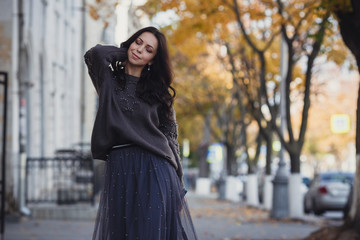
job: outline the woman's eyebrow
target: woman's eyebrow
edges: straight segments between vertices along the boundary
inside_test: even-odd
[[[154,47],[148,44],[146,45],[154,49]],[[141,40],[140,36],[139,39],[143,42],[144,42],[142,38]]]

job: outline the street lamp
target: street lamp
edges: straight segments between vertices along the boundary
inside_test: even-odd
[[[282,143],[279,155],[280,158],[278,166],[279,165],[277,172],[273,181],[273,196],[272,209],[270,215],[273,218],[278,219],[288,217],[289,213],[288,194],[288,175],[285,167],[286,165],[284,158],[284,147]],[[281,124],[280,129],[282,136],[286,125],[286,107],[285,102],[286,84],[285,80],[286,76],[286,64],[288,56],[288,53],[284,39],[282,36],[281,43],[281,57],[280,62],[281,83],[280,90],[280,114]]]

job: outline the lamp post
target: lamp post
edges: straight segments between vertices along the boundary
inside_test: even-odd
[[[282,143],[279,155],[280,160],[278,164],[279,166],[277,172],[273,181],[273,196],[272,209],[270,215],[273,218],[278,219],[288,217],[289,213],[288,194],[288,175],[285,167],[286,165],[284,158],[284,147]],[[281,75],[280,98],[280,111],[281,127],[280,125],[281,134],[283,135],[286,124],[286,106],[285,102],[286,86],[286,74],[287,70],[286,68],[286,64],[288,57],[288,53],[286,44],[282,36],[281,43],[281,48],[280,71]]]

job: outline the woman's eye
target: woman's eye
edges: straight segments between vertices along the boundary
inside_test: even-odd
[[[148,53],[152,53],[152,50],[150,49],[146,49]]]
[[[137,39],[135,42],[138,46],[139,45],[141,44],[141,41]]]

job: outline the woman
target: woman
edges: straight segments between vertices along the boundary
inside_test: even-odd
[[[184,197],[186,192],[182,180],[182,175],[177,138],[177,127],[173,105],[175,91],[170,85],[173,79],[166,40],[163,34],[153,27],[148,27],[140,30],[133,35],[119,47],[97,45],[88,51],[84,57],[92,80],[99,97],[99,106],[93,130],[91,144],[93,158],[106,160],[105,179],[104,189],[102,194],[93,236],[93,240],[120,240],[124,239],[169,240],[197,239],[196,235]]]

